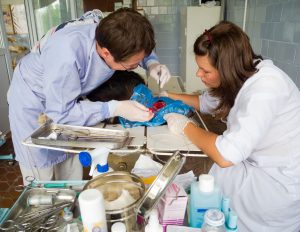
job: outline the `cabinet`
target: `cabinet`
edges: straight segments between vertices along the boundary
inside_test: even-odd
[[[192,93],[201,90],[205,89],[205,85],[201,81],[196,75],[196,73],[198,68],[196,63],[194,54],[193,49],[193,45],[197,37],[204,32],[205,29],[208,29],[219,22],[221,18],[221,7],[219,6],[208,7],[204,6],[198,6],[194,7],[186,7],[182,9],[180,15],[181,19],[180,40],[181,51],[180,56],[180,75],[184,83],[185,91],[188,93]]]

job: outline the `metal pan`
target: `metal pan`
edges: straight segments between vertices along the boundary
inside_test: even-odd
[[[98,147],[102,145],[108,148],[113,149],[117,149],[125,146],[131,138],[129,136],[129,132],[124,130],[120,130],[99,128],[78,126],[55,124],[50,121],[46,123],[39,128],[31,135],[31,139],[32,143],[39,145],[55,146],[60,147],[65,147],[94,148]]]

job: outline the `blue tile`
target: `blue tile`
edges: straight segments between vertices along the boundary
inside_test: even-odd
[[[293,44],[289,44],[285,43],[277,42],[275,50],[275,59],[282,61],[286,63],[293,63],[294,61],[295,56],[295,52],[296,46]]]
[[[274,4],[273,6],[272,13],[272,17],[271,21],[274,22],[280,22],[280,20],[282,12],[282,4]]]
[[[298,66],[300,66],[300,45],[298,45],[296,46],[295,57],[294,64]]]
[[[261,55],[264,57],[268,57],[268,56],[269,41],[268,40],[264,40],[264,39],[260,42],[262,43],[261,48]]]
[[[266,12],[266,16],[265,21],[268,22],[272,22],[272,18],[273,10],[274,6],[273,5],[269,5],[268,7],[267,5]]]
[[[289,42],[293,42],[294,38],[294,33],[295,25],[294,23],[286,22],[280,22],[282,23],[278,23],[273,27],[275,28],[274,35],[274,40],[279,41]]]
[[[294,43],[300,44],[300,24],[298,23],[295,24],[294,33],[294,38],[293,39]]]
[[[273,61],[275,58],[276,43],[278,42],[270,41],[269,40],[268,53],[267,52],[269,58],[270,57]]]

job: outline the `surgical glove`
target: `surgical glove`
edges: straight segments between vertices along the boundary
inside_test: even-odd
[[[159,97],[168,97],[168,92],[167,91],[163,91],[159,93]]]
[[[142,122],[151,120],[154,115],[153,113],[149,111],[150,110],[143,105],[135,101],[130,100],[120,101],[112,100],[108,102],[110,117],[112,117],[119,116],[131,121],[135,121]]]
[[[166,65],[162,65],[158,63],[153,63],[155,64],[152,64],[148,67],[149,75],[156,80],[159,85],[160,82],[160,88],[163,88],[166,83],[168,82],[171,77],[169,70]]]
[[[184,129],[187,125],[189,122],[193,122],[185,116],[181,114],[173,113],[169,113],[164,116],[164,118],[167,122],[169,130],[173,133],[179,135],[184,135]]]

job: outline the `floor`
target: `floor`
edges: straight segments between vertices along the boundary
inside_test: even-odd
[[[0,208],[10,208],[16,200],[20,193],[15,191],[16,186],[22,185],[22,178],[19,167],[18,163],[12,161],[4,160],[0,160]],[[185,173],[189,171],[189,170],[193,170],[196,176],[202,173],[207,173],[212,165],[212,161],[207,158],[201,158],[189,157],[181,171],[181,173]],[[209,130],[214,132],[220,134],[226,129],[224,124],[214,120],[210,117],[201,115],[203,118],[207,125]],[[124,170],[132,168],[129,163],[124,162],[123,157],[110,157],[109,164],[116,170]],[[12,142],[9,134],[6,139],[6,143],[2,146],[0,146],[0,159],[3,155],[14,154]],[[84,180],[89,178],[87,169],[84,169]],[[132,156],[130,163],[134,163],[138,156]],[[164,156],[165,157],[159,157],[160,160],[165,160],[168,158]]]
[[[8,208],[12,206],[12,205],[18,197],[20,193],[15,191],[15,189],[17,185],[21,185],[23,182],[18,163],[10,160],[0,160],[0,208]],[[9,134],[6,139],[6,143],[0,147],[0,158],[6,155],[10,154],[14,154],[12,143],[10,136]]]

